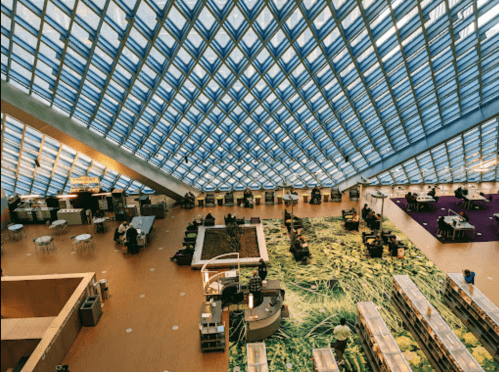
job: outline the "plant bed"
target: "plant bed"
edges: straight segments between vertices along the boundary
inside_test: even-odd
[[[219,255],[233,252],[229,243],[225,237],[225,228],[221,229],[208,229],[205,234],[203,250],[201,257],[202,260],[208,260]],[[241,258],[258,257],[260,256],[258,245],[256,229],[253,227],[240,227],[241,231],[241,248],[239,252]]]

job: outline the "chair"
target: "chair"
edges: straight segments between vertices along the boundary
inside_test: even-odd
[[[261,222],[260,217],[251,217],[250,220],[250,224],[260,224]]]
[[[184,242],[186,242],[194,244],[196,241],[197,237],[197,233],[193,233],[191,232],[187,233],[186,231],[186,235],[184,239]]]
[[[214,207],[216,205],[215,198],[215,194],[213,193],[207,193],[205,199],[205,206],[208,207]]]
[[[236,224],[241,225],[245,224],[245,220],[244,217],[242,218],[236,218]]]
[[[343,220],[350,219],[353,215],[356,212],[354,208],[350,209],[352,210],[342,210],[342,216]]]
[[[356,188],[351,188],[349,191],[349,195],[350,201],[358,201],[360,196],[360,194],[359,189],[355,187]]]
[[[206,219],[204,223],[204,226],[215,226],[215,218],[211,219]]]
[[[228,206],[234,206],[234,196],[232,192],[227,192],[229,193],[226,193],[224,198],[225,200],[225,205]]]
[[[342,194],[339,189],[338,187],[333,187],[331,193],[331,201],[334,202],[341,202],[342,200]]]
[[[346,221],[345,224],[345,229],[349,231],[353,231],[354,230],[358,232],[359,231],[359,227],[360,221],[352,222],[354,221]]]
[[[268,205],[273,205],[275,204],[274,193],[273,191],[266,191],[265,194],[265,204]]]

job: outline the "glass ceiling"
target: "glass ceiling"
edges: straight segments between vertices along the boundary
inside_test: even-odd
[[[4,0],[1,5],[1,77],[74,120],[76,124],[97,134],[188,184],[203,190],[272,187],[284,178],[292,179],[298,187],[320,184],[330,186],[356,174],[499,96],[499,3],[495,0],[394,0],[389,3],[385,0],[307,0],[298,2],[285,0],[183,0],[168,1],[138,0]],[[411,173],[404,176],[409,183],[418,178]]]
[[[153,193],[154,191],[131,179],[71,148],[10,117],[2,115],[2,129],[3,139],[1,161],[1,184],[7,195],[20,194],[18,195],[35,194],[43,196],[50,195],[55,195],[61,190],[65,193],[70,193],[70,178],[86,176],[100,178],[102,187],[105,191],[110,191],[115,188],[123,188],[128,193],[138,193],[139,190],[145,193]],[[35,158],[39,161],[40,167],[35,166]]]
[[[498,175],[499,166],[497,160],[498,153],[499,117],[495,118],[439,145],[377,176],[374,184],[390,185],[397,184],[445,183],[495,181],[499,180]]]

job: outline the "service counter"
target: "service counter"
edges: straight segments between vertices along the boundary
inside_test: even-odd
[[[281,323],[282,315],[282,307],[283,299],[280,294],[274,297],[264,297],[262,303],[252,309],[245,309],[246,335],[246,341],[249,342],[262,341],[272,336],[278,329]]]

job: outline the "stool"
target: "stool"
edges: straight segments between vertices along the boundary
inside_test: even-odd
[[[310,195],[311,194],[303,194],[302,197],[303,195],[303,199],[305,203],[308,203],[308,199]]]
[[[277,198],[277,204],[281,204],[283,203],[282,196],[283,195],[278,195]]]
[[[199,198],[197,199],[198,203],[199,208],[200,207],[204,207],[204,204],[205,198]]]
[[[260,205],[261,201],[261,195],[255,195],[254,200],[255,198],[255,205]]]
[[[324,202],[328,202],[329,200],[329,198],[330,194],[328,193],[323,193]]]

